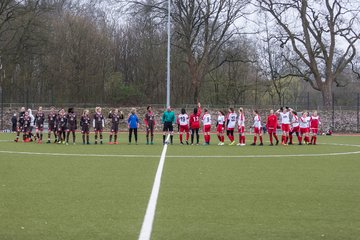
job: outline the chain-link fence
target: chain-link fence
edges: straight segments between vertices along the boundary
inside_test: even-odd
[[[336,95],[334,98],[334,105],[331,109],[326,109],[322,106],[308,101],[287,105],[298,112],[301,112],[305,110],[311,112],[317,110],[320,116],[322,124],[322,131],[326,131],[331,128],[334,132],[343,133],[360,133],[360,115],[359,111],[360,107],[360,94],[353,94],[348,98],[352,98],[352,104],[343,106],[339,105],[336,105]],[[281,106],[275,105],[263,105],[259,106],[249,105],[232,105],[230,106],[203,104],[201,108],[208,108],[213,117],[214,123],[216,120],[216,112],[220,110],[227,112],[228,108],[232,107],[236,109],[243,107],[245,111],[246,121],[247,126],[251,126],[253,117],[252,112],[256,108],[258,110],[264,122],[265,122],[270,109],[274,109],[275,111]],[[26,105],[22,103],[1,103],[1,107],[0,110],[1,114],[0,118],[1,122],[1,130],[7,130],[11,129],[11,118],[15,112],[18,114],[20,108],[23,106],[27,108],[33,109],[35,114],[39,106],[43,107],[45,113],[47,113],[52,105],[49,103],[32,103]],[[60,103],[55,106],[56,109],[64,108],[66,111],[68,107],[74,107],[79,117],[84,109],[89,109],[92,113],[98,104],[94,103]],[[148,104],[146,105],[138,106],[134,106],[137,110],[140,119],[142,119],[146,111],[147,105],[151,105],[153,107],[158,123],[161,123],[161,116],[166,107],[165,104]],[[113,108],[118,108],[124,112],[125,116],[130,113],[131,107],[124,107],[113,104],[104,104],[101,106],[104,110],[105,115]],[[185,108],[189,115],[197,105],[195,104],[182,104],[173,106],[175,113],[179,113],[181,108]],[[161,130],[160,124],[158,124],[158,130]],[[123,127],[126,128],[126,123],[124,122]]]

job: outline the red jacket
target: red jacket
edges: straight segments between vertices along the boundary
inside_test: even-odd
[[[278,121],[277,116],[274,114],[270,115],[269,115],[267,119],[266,126],[267,129],[277,129]]]
[[[189,122],[190,124],[190,128],[193,129],[199,129],[200,127],[200,119],[201,111],[201,107],[198,107],[198,111],[196,115],[193,112],[190,116]]]

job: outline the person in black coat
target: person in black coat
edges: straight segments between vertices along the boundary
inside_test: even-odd
[[[16,132],[17,130],[17,115],[18,114],[14,113],[11,119],[12,127],[12,132]]]

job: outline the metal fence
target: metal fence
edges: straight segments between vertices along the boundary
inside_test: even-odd
[[[310,104],[310,102],[290,104],[288,105],[299,112],[305,110],[312,111],[317,110],[321,117],[324,131],[330,128],[335,132],[358,133],[360,132],[360,93],[355,96],[352,96],[353,101],[351,105],[336,105],[336,98],[334,98],[334,106],[330,109],[324,110],[323,106],[316,104]],[[54,104],[48,103],[31,103],[27,104],[21,103],[6,103],[2,102],[0,110],[0,129],[2,130],[11,128],[10,120],[13,113],[18,113],[22,106],[36,110],[41,105],[46,111]],[[263,105],[259,106],[249,105],[230,105],[236,109],[243,107],[247,116],[248,126],[251,125],[252,115],[252,110],[258,109],[263,120],[266,117],[270,109],[278,109],[279,105]],[[75,107],[79,112],[86,108],[90,109],[91,111],[99,104],[93,103],[59,103],[55,106],[57,109],[62,108]],[[140,115],[145,112],[147,105],[151,105],[158,114],[160,122],[160,116],[167,106],[164,104],[145,104],[141,106],[133,106],[140,110]],[[203,108],[208,108],[215,119],[216,111],[221,110],[226,111],[230,106],[206,104],[202,104]],[[175,112],[179,112],[181,108],[185,108],[188,113],[193,111],[191,110],[196,107],[196,104],[180,104],[172,106]],[[101,107],[108,110],[115,107],[129,111],[131,107],[127,106],[123,106],[116,104],[102,104]]]

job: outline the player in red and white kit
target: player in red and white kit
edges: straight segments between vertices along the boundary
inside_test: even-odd
[[[290,112],[287,110],[289,110],[286,106],[286,108],[281,107],[280,109],[275,112],[280,116],[280,117],[282,132],[282,145],[287,145],[288,137],[289,137],[290,127]]]
[[[224,112],[220,111],[218,113],[218,117],[216,125],[217,129],[217,136],[220,142],[217,144],[221,146],[224,145],[224,128],[225,120],[225,116]]]
[[[243,108],[239,108],[238,124],[239,141],[238,146],[245,146],[245,119],[244,112]]]
[[[177,120],[179,136],[180,140],[180,144],[184,145],[183,140],[183,134],[185,131],[186,137],[186,144],[189,145],[189,141],[188,143],[189,137],[189,117],[184,108],[181,109],[181,114],[178,115]]]
[[[298,139],[298,142],[301,143],[300,132],[299,119],[297,115],[297,112],[293,111],[291,111],[292,115],[291,125],[291,129],[289,135],[289,145],[293,145],[293,136],[291,136],[295,133]]]
[[[228,114],[226,118],[226,125],[227,135],[231,143],[228,145],[235,145],[234,134],[235,124],[236,126],[237,115],[234,111],[234,108],[229,108],[228,110]]]
[[[205,141],[204,145],[208,145],[210,144],[210,140],[211,122],[211,115],[209,113],[208,109],[205,108],[204,111],[204,115],[202,116],[203,128],[204,139]]]
[[[300,135],[300,141],[299,145],[302,145],[302,141],[304,137],[305,144],[308,144],[310,139],[309,140],[309,135],[310,117],[308,115],[307,111],[303,111],[302,115],[299,119]]]
[[[250,145],[255,146],[257,141],[257,137],[259,137],[260,141],[260,142],[259,146],[263,146],[262,131],[262,125],[260,116],[258,110],[254,110],[253,112],[254,116],[254,122],[253,126],[254,130],[254,142]]]
[[[201,105],[202,104],[198,103],[198,107],[193,109],[195,110],[193,112],[190,116],[189,122],[191,130],[191,145],[193,145],[194,139],[194,135],[196,132],[197,144],[198,146],[199,142],[199,137],[200,121],[201,109]]]
[[[318,115],[317,111],[314,111],[311,117],[310,118],[310,127],[311,135],[312,135],[310,144],[312,144],[316,145],[317,136],[318,132],[319,125],[321,124],[320,117]]]
[[[270,114],[267,118],[266,127],[269,135],[270,141],[270,146],[273,146],[273,135],[276,141],[276,145],[278,145],[279,142],[278,137],[276,133],[278,124],[278,120],[276,115],[274,114],[274,110],[272,109],[270,110]]]

